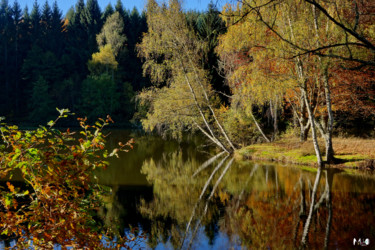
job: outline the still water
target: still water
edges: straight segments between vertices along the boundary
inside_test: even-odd
[[[130,138],[135,138],[135,148],[129,152],[121,154],[119,159],[113,159],[109,168],[97,174],[101,183],[112,188],[112,195],[107,197],[107,203],[102,210],[106,223],[117,224],[122,232],[127,232],[132,228],[136,227],[148,237],[136,247],[144,249],[260,249],[289,249],[300,248],[303,240],[311,249],[345,249],[352,248],[354,243],[369,244],[370,249],[375,246],[375,178],[370,174],[349,174],[340,170],[327,170],[319,171],[293,166],[237,161],[228,156],[202,146],[204,142],[200,137],[186,138],[180,143],[173,140],[164,140],[156,136],[145,135],[139,132],[119,131],[112,131],[108,142],[110,147],[114,147],[120,141],[126,142]],[[310,199],[316,197],[312,207]]]

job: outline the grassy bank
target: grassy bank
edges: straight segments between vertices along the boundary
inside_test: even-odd
[[[316,157],[311,139],[305,142],[300,142],[298,138],[292,137],[285,137],[275,142],[251,145],[238,150],[235,155],[238,159],[244,159],[274,161],[293,164],[303,165],[316,166]],[[334,138],[333,141],[335,156],[338,160],[336,164],[331,164],[330,167],[336,167],[370,169],[374,168],[375,162],[375,139],[347,138]],[[321,149],[324,155],[325,150],[323,141],[320,141]]]

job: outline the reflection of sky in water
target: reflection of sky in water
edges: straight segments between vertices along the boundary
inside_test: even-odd
[[[196,237],[191,249],[198,249],[196,250],[203,249],[201,250],[208,249],[230,249],[237,250],[242,249],[240,243],[238,242],[231,242],[229,238],[228,239],[228,235],[221,232],[217,234],[214,241],[212,245],[209,244],[209,240],[205,234],[203,229],[205,228],[201,227],[198,233],[198,236]],[[156,246],[155,250],[170,249],[174,249],[171,243],[168,241],[166,244],[160,243]],[[142,242],[137,248],[142,249],[151,249],[147,244],[146,242]]]
[[[140,244],[140,248],[173,249],[183,236],[191,215],[195,224],[191,226],[184,242],[183,249],[188,247],[196,223],[202,220],[190,249],[221,249],[262,248],[284,246],[288,248],[298,248],[302,238],[303,226],[309,212],[311,193],[317,170],[287,166],[254,164],[250,162],[235,162],[219,181],[213,196],[209,203],[207,215],[203,212],[206,201],[226,167],[230,158],[219,168],[212,178],[210,176],[224,155],[217,159],[207,167],[202,169],[201,165],[213,155],[197,149],[198,141],[187,141],[180,143],[170,140],[162,140],[157,137],[135,137],[136,146],[133,151],[115,160],[102,178],[105,184],[115,186],[116,194],[113,198],[118,204],[112,212],[121,220],[126,228],[129,223],[133,226],[138,226],[147,232],[148,239]],[[316,203],[328,193],[326,179],[329,174],[331,182],[329,186],[330,200],[332,204],[331,211],[327,206],[328,202],[323,200],[318,209],[319,215],[312,220],[309,233],[310,248],[323,248],[327,229],[329,233],[329,247],[352,247],[353,237],[367,237],[375,243],[375,220],[373,211],[375,210],[375,184],[374,177],[366,174],[358,175],[350,175],[341,170],[322,171],[318,187]],[[195,204],[205,186],[207,180],[211,180],[200,202],[201,206],[194,212]],[[140,211],[140,199],[145,199],[146,206]],[[302,193],[304,197],[305,208],[301,213]],[[128,137],[116,134],[116,139]],[[329,210],[332,216],[329,224]],[[251,219],[247,218],[250,214],[255,218]],[[174,232],[173,227],[178,228]]]

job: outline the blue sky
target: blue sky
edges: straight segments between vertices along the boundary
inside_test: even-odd
[[[185,9],[206,10],[210,0],[183,0],[183,8]],[[147,1],[148,0],[121,0],[125,8],[131,10],[135,7],[140,11],[142,11]],[[57,0],[58,5],[64,15],[68,9],[76,4],[77,0]],[[106,6],[110,3],[114,6],[118,0],[97,0],[100,6],[102,11],[104,10]],[[33,5],[34,0],[18,0],[19,3],[22,9],[27,5],[30,12]],[[224,0],[211,0],[218,6],[220,10]],[[41,8],[47,0],[37,0]],[[15,0],[8,0],[9,4],[12,6]],[[52,5],[55,0],[48,0],[49,4]]]

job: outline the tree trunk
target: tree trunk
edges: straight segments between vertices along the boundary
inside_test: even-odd
[[[326,126],[324,126],[324,130],[321,130],[325,142],[326,150],[325,154],[327,163],[333,163],[334,161],[334,154],[332,142],[332,136],[334,117],[333,118],[332,105],[331,96],[329,83],[328,72],[328,65],[323,61],[321,57],[319,57],[320,64],[323,69],[323,81],[325,96],[326,105],[327,109],[328,119]],[[318,18],[316,14],[316,5],[312,5],[312,11],[314,15],[314,22],[315,34],[317,38],[317,45],[320,46],[318,30]]]
[[[207,102],[207,105],[215,121],[218,126],[221,133],[229,144],[229,148],[225,147],[223,143],[215,136],[213,130],[209,124],[203,113],[202,109],[199,104],[194,90],[192,85],[186,73],[186,69],[183,63],[183,61],[181,57],[179,57],[180,63],[183,69],[186,82],[188,84],[190,91],[193,95],[194,101],[203,119],[206,126],[210,132],[211,135],[220,147],[224,149],[226,152],[231,153],[235,151],[236,149],[229,138],[226,132],[218,120],[215,113],[213,109],[209,103],[210,101],[208,97],[207,93],[199,79],[194,67],[193,68],[193,69],[196,79],[202,90],[205,98]],[[190,63],[193,64],[193,63],[189,57]]]
[[[250,114],[253,119],[254,122],[257,128],[263,137],[267,142],[270,142],[270,139],[267,137],[258,123],[252,112],[252,110]]]
[[[273,103],[270,99],[270,109],[271,115],[273,122],[273,131],[274,129],[271,141],[275,141],[278,133],[278,124],[277,107],[277,97],[276,99]]]
[[[201,127],[200,127],[197,122],[196,124],[201,131],[217,145],[223,149],[225,151],[229,153],[232,152],[232,151],[225,147],[223,143],[216,137],[213,130],[209,124],[199,104],[194,90],[186,73],[186,71],[185,67],[181,58],[180,59],[179,57],[181,66],[184,72],[185,81],[189,88],[191,93],[194,100],[195,105],[197,108],[204,122],[204,123],[210,134],[210,135]]]
[[[205,98],[207,102],[207,105],[219,129],[226,140],[230,147],[232,152],[234,152],[236,149],[233,144],[226,132],[224,128],[223,128],[221,124],[218,120],[216,115],[211,105],[210,106],[210,101],[208,97],[206,89],[205,89],[197,72],[195,67],[194,66],[192,67],[196,80],[197,84],[198,83],[202,90]],[[185,51],[187,57],[190,62],[191,65],[194,65],[194,63],[192,59],[188,50],[186,49],[185,45],[186,44],[182,42],[183,48]],[[180,59],[181,61],[181,56]]]
[[[319,167],[323,167],[324,164],[322,158],[318,142],[317,137],[315,123],[315,121],[312,110],[311,111],[311,106],[308,100],[306,90],[305,88],[306,86],[304,83],[304,85],[301,89],[303,93],[303,97],[305,102],[308,113],[311,126],[312,133],[312,137],[315,153],[316,153],[317,161]]]
[[[328,78],[328,69],[327,66],[324,70],[324,77],[323,75],[324,81],[324,86],[326,102],[328,117],[326,132],[326,137],[325,141],[326,147],[326,159],[327,163],[331,163],[334,162],[334,154],[332,142],[332,135],[333,127],[334,117],[333,117],[331,96]]]

